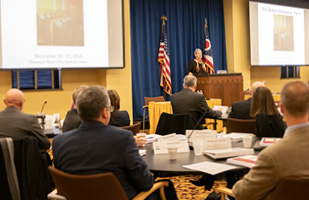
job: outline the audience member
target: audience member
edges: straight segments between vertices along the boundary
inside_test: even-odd
[[[28,114],[22,112],[23,106],[25,101],[23,92],[17,89],[10,89],[6,94],[4,101],[5,105],[7,106],[4,110],[0,112],[0,137],[11,137],[13,138],[25,136],[33,136],[38,139],[39,147],[40,149],[45,150],[49,149],[50,145],[49,139],[44,135],[36,117],[36,116]]]
[[[238,200],[246,200],[271,199],[273,192],[279,181],[288,176],[309,176],[309,162],[308,158],[309,150],[309,125],[308,121],[309,103],[309,88],[306,83],[299,81],[293,81],[284,85],[284,86],[281,92],[281,102],[279,106],[288,126],[282,139],[273,145],[261,151],[256,162],[256,164],[243,179],[237,182],[233,187],[233,193]]]
[[[251,117],[255,118],[256,120],[256,133],[255,131],[256,136],[261,137],[283,137],[284,132],[286,128],[286,124],[283,120],[283,118],[279,112],[275,104],[271,91],[266,87],[260,87],[255,90],[255,91],[252,98],[251,109],[250,113]]]
[[[202,53],[201,49],[198,48],[194,50],[195,59],[191,60],[188,65],[188,69],[187,72],[189,75],[193,75],[198,76],[203,74],[207,74],[207,68],[202,59]]]
[[[128,112],[125,110],[120,111],[120,98],[116,90],[108,90],[108,94],[111,101],[111,106],[113,106],[115,111],[111,112],[111,116],[109,124],[110,125],[122,127],[120,126],[129,126],[130,124],[130,120]]]
[[[82,123],[78,128],[62,134],[54,138],[53,143],[53,151],[55,167],[63,171],[74,174],[94,174],[106,172],[112,172],[116,176],[123,187],[129,199],[132,199],[138,192],[148,190],[152,187],[154,180],[145,162],[139,154],[133,135],[130,131],[113,126],[108,125],[111,113],[110,112],[111,106],[107,91],[103,86],[93,86],[83,90],[77,97],[77,107]]]
[[[81,121],[81,120],[79,116],[77,110],[76,101],[78,94],[84,89],[89,87],[86,85],[81,85],[76,88],[75,89],[72,94],[73,106],[73,108],[67,112],[65,119],[63,123],[62,130],[64,132],[75,129],[76,128],[80,125]]]
[[[195,92],[197,87],[197,78],[192,75],[188,75],[184,77],[183,90],[177,93],[176,93],[171,96],[171,102],[174,115],[175,114],[187,114],[185,113],[191,114],[196,124],[200,118],[204,115],[206,117],[217,117],[221,116],[222,113],[219,111],[215,111],[210,108],[207,103],[204,96],[201,94]],[[205,120],[201,120],[200,125],[198,128],[202,128],[202,124],[205,123]]]
[[[246,100],[242,100],[232,103],[231,107],[231,111],[229,115],[229,118],[244,119],[252,119],[252,117],[250,115],[250,110],[252,98],[251,97]],[[264,84],[265,83],[257,81],[259,82],[254,82],[251,87],[251,92],[250,90],[251,95],[252,97],[255,91],[257,87],[264,87]]]

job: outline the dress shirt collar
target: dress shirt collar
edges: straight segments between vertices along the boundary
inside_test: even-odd
[[[284,137],[285,137],[291,132],[296,129],[301,128],[307,126],[309,126],[309,122],[305,122],[307,123],[297,124],[289,127],[285,130]]]

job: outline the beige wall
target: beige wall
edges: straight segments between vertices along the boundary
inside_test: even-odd
[[[74,88],[82,84],[91,85],[100,84],[110,89],[116,89],[119,93],[121,100],[121,109],[128,110],[128,111],[132,120],[132,97],[131,66],[130,43],[130,25],[129,4],[129,0],[124,0],[124,19],[125,28],[124,32],[125,38],[125,68],[116,70],[95,69],[89,70],[62,70],[62,86],[63,90],[47,91],[28,91],[24,92],[26,101],[23,112],[34,114],[40,111],[43,103],[46,99],[47,103],[43,111],[48,114],[60,113],[61,120],[65,117],[66,113],[70,108],[72,104],[72,100],[71,95]],[[5,108],[3,101],[6,91],[11,88],[11,71],[0,71],[0,110]]]
[[[274,92],[280,92],[283,85],[290,80],[294,79],[280,79],[280,67],[251,67],[249,57],[250,50],[249,45],[249,0],[224,0],[225,29],[226,33],[227,62],[228,66],[229,72],[239,72],[243,73],[244,81],[244,89],[249,88],[251,84],[256,81],[261,81],[265,80],[266,86],[270,88]],[[301,67],[300,72],[301,80],[307,82],[309,75],[309,69],[306,67]]]

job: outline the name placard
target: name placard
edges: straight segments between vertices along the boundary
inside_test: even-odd
[[[189,148],[187,139],[183,140],[170,141],[164,142],[153,142],[153,146],[154,154],[166,154],[168,153],[168,149],[166,149],[170,146],[173,146],[178,147],[178,153],[188,152],[190,151]]]
[[[232,143],[230,138],[215,138],[213,139],[205,139],[204,142],[204,150],[208,150],[223,149],[232,148]]]

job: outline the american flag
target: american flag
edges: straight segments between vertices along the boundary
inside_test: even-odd
[[[161,31],[160,44],[158,57],[158,61],[160,64],[160,86],[163,87],[164,92],[165,92],[170,95],[172,94],[171,81],[171,75],[170,66],[169,53],[167,40],[167,36],[166,23],[167,19],[164,15],[160,18],[163,20],[162,25]]]
[[[207,67],[207,72],[210,74],[214,74],[214,69],[213,54],[212,52],[210,39],[208,29],[207,22],[205,18],[205,42],[204,57],[203,59]]]

